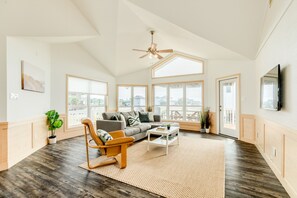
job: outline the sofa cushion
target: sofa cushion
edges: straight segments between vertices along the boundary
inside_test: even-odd
[[[154,122],[154,113],[152,112],[148,112],[149,120],[150,122]]]
[[[134,116],[132,117],[138,116],[138,112],[132,111],[128,112],[122,112],[120,113],[124,116],[127,126],[129,126],[129,121],[128,120],[129,116]]]
[[[111,120],[112,116],[117,115],[119,118],[120,114],[121,113],[111,112],[105,112],[101,114],[103,115],[102,116],[104,120]]]
[[[138,127],[126,127],[126,129],[124,129],[124,131],[127,136],[131,136],[136,134],[139,133],[140,133],[140,128]]]
[[[123,115],[121,113],[120,116],[120,120],[124,122],[124,130],[127,126],[127,124],[125,119]]]
[[[145,122],[149,122],[150,120],[149,121],[149,116],[147,112],[139,112],[139,116],[140,122],[143,122],[141,123]]]
[[[119,115],[115,114],[113,115],[112,115],[110,120],[115,120],[120,121],[121,119],[120,113]]]
[[[142,123],[136,127],[139,127],[141,132],[145,132],[150,129],[151,129],[151,125],[147,123]]]
[[[133,127],[134,126],[138,126],[140,123],[139,117],[137,116],[130,116],[128,117],[129,125]]]

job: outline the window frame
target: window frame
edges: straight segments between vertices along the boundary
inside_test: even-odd
[[[166,57],[160,61],[154,64],[151,68],[151,78],[154,79],[170,78],[179,77],[189,76],[198,75],[204,75],[205,60],[201,58],[185,54],[177,53],[176,52]],[[178,57],[190,60],[197,62],[201,62],[202,64],[202,72],[200,73],[187,74],[177,75],[168,76],[158,77],[155,76],[155,70],[159,68],[161,68],[165,66],[165,64],[169,62],[175,58],[179,58]]]
[[[169,86],[173,84],[182,84],[183,90],[185,90],[185,92],[183,92],[184,98],[182,99],[186,99],[186,86],[187,84],[196,83],[201,83],[201,89],[202,94],[201,95],[202,99],[202,103],[201,108],[203,112],[204,106],[204,80],[198,80],[196,81],[187,81],[175,82],[157,83],[152,84],[151,91],[152,89],[151,99],[152,103],[152,107],[153,113],[155,110],[155,106],[156,108],[155,101],[155,86],[159,86],[166,85],[167,87],[167,93],[166,98],[167,96],[166,113],[166,117],[168,118],[163,120],[166,121],[183,122],[198,123],[200,123],[199,120],[197,122],[195,121],[189,121],[184,118],[181,120],[173,120],[169,119],[170,115],[169,108],[170,110],[170,95]],[[186,100],[183,100],[183,104],[182,109],[183,113],[183,117],[186,117],[184,116],[187,111],[187,107],[198,107],[196,106],[188,106]],[[163,105],[157,105],[161,107]]]
[[[116,101],[116,108],[118,113],[119,111],[119,107],[120,109],[119,102],[119,88],[122,87],[131,87],[131,104],[130,111],[134,111],[135,106],[134,105],[134,87],[144,87],[145,89],[145,100],[146,98],[145,106],[146,104],[145,109],[146,112],[148,108],[148,85],[136,84],[117,84]]]
[[[66,129],[72,129],[77,128],[82,126],[82,124],[80,124],[69,126],[68,117],[69,119],[69,109],[68,105],[69,99],[69,78],[76,78],[84,80],[97,82],[106,84],[106,95],[99,94],[95,94],[79,92],[71,92],[74,93],[80,93],[87,94],[87,100],[88,104],[86,105],[87,109],[87,111],[88,117],[92,107],[102,107],[100,106],[92,106],[90,102],[90,95],[95,95],[104,96],[105,100],[105,106],[104,104],[105,112],[108,110],[109,106],[108,98],[109,94],[109,86],[108,82],[102,81],[97,80],[83,77],[79,76],[72,75],[66,74],[66,118],[65,122],[66,126]]]

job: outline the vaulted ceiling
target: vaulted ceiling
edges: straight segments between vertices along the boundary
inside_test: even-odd
[[[254,59],[257,52],[261,32],[267,6],[267,1],[263,0],[226,0],[222,1],[214,0],[189,0],[185,1],[175,0],[104,0],[72,0],[73,2],[90,23],[99,33],[98,37],[82,41],[80,45],[105,66],[113,74],[117,76],[137,71],[148,67],[159,60],[146,58],[142,59],[137,58],[143,54],[130,50],[134,48],[143,49],[148,49],[150,42],[149,30],[153,28],[156,32],[155,39],[159,49],[164,49],[171,48],[178,51],[207,59]]]
[[[254,59],[258,51],[266,11],[268,6],[267,0],[177,0],[67,0],[29,0],[23,1],[11,0],[0,2],[0,18],[5,19],[6,23],[2,23],[1,19],[2,28],[7,29],[7,35],[29,36],[50,42],[76,42],[100,63],[108,69],[114,76],[118,76],[144,69],[158,61],[157,59],[139,58],[143,53],[132,51],[133,48],[146,49],[150,46],[150,37],[149,30],[156,30],[155,39],[158,49],[172,48],[176,51],[208,59],[216,59],[239,60]]]

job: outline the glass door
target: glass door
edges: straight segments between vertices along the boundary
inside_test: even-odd
[[[220,81],[220,101],[219,105],[220,117],[220,133],[226,135],[231,136],[237,138],[239,137],[239,130],[237,127],[238,117],[237,98],[238,94],[237,93],[237,82],[236,78],[232,79],[229,79]]]

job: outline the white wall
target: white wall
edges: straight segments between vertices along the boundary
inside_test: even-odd
[[[50,107],[50,62],[51,64],[50,55],[50,45],[43,43],[27,39],[14,37],[8,37],[7,40],[7,121],[13,121],[26,120],[38,116],[43,115]],[[41,69],[45,72],[45,93],[39,93],[30,91],[22,90],[21,87],[21,59]],[[11,93],[19,94],[19,98],[15,100],[9,98]]]
[[[241,93],[241,99],[240,97],[241,105],[241,114],[254,114],[256,108],[255,89],[254,91],[255,83],[255,72],[254,61],[238,61],[216,60],[208,60],[208,71],[207,80],[209,84],[209,88],[205,90],[205,94],[207,94],[208,103],[211,108],[211,110],[215,110],[216,106],[216,79],[235,74],[240,74],[240,79],[241,87],[240,85]]]
[[[6,75],[6,37],[0,34],[0,122],[2,121],[6,121],[7,115],[6,95],[7,88]]]
[[[149,84],[149,94],[151,94],[151,85],[160,83],[173,82],[198,81],[203,80],[204,82],[204,107],[210,107],[210,111],[216,111],[216,86],[216,79],[227,76],[237,74],[241,74],[241,112],[244,114],[254,114],[256,108],[255,89],[254,91],[255,83],[255,72],[254,61],[237,61],[215,60],[209,60],[205,61],[204,74],[200,75],[194,75],[175,77],[164,78],[154,79],[151,78],[151,70],[147,69],[131,74],[126,75],[118,77],[117,80],[118,84]],[[152,103],[150,95],[149,96],[149,105],[153,104]]]
[[[257,80],[256,85],[257,101],[261,100],[260,99],[260,78],[267,72],[272,68],[278,64],[281,64],[283,83],[283,106],[282,110],[278,112],[274,111],[269,111],[260,109],[257,105],[257,114],[264,118],[296,130],[297,124],[296,120],[297,116],[297,107],[296,103],[297,99],[297,90],[296,92],[297,79],[297,25],[296,21],[297,17],[297,2],[293,0],[293,2],[282,19],[278,25],[274,30],[259,54],[256,60],[256,64],[257,72],[256,77]]]
[[[51,46],[52,61],[51,76],[51,87],[52,91],[51,98],[51,108],[56,109],[60,113],[66,113],[66,75],[72,75],[80,77],[92,79],[105,82],[108,82],[109,87],[109,110],[113,110],[116,108],[115,103],[116,100],[115,95],[116,95],[115,90],[115,78],[101,65],[91,56],[77,44],[56,44]]]

